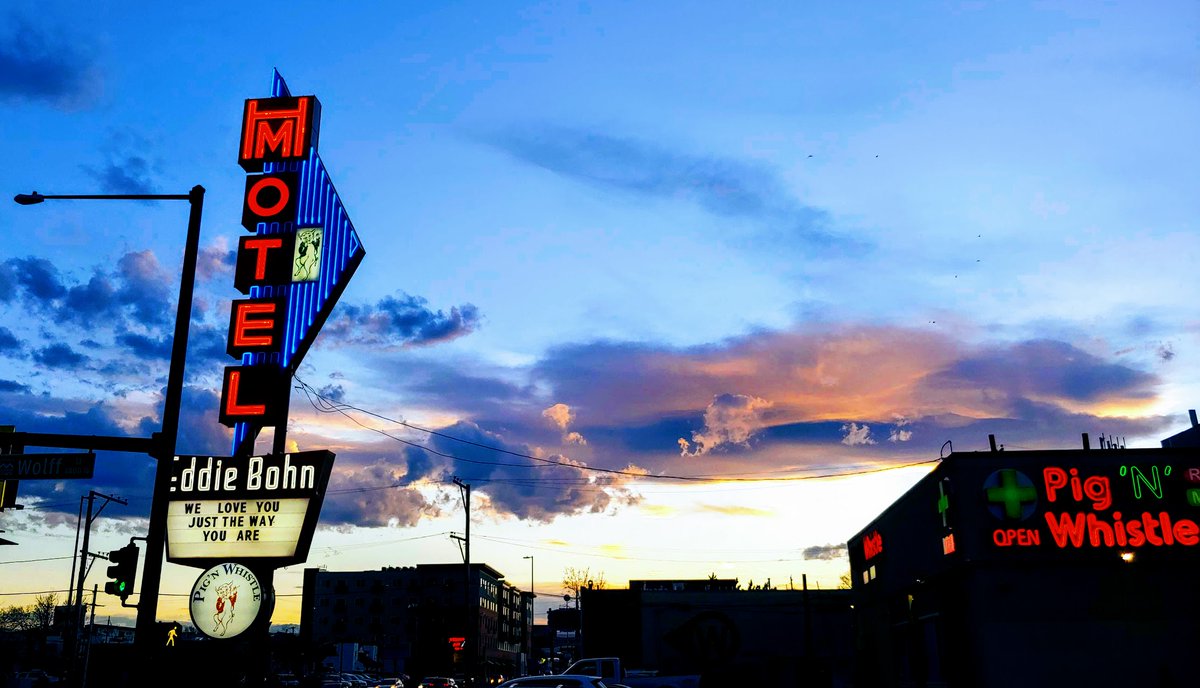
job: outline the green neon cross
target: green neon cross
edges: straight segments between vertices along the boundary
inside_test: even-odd
[[[1036,501],[1037,497],[1036,489],[1032,486],[1026,487],[1021,487],[1017,485],[1016,471],[1012,469],[1004,469],[999,472],[1001,485],[997,487],[988,488],[986,492],[990,503],[1004,503],[1005,513],[1008,518],[1017,519],[1021,518],[1024,503]]]
[[[937,503],[937,509],[939,514],[941,515],[943,526],[947,526],[947,513],[949,506],[949,501],[948,496],[945,492],[943,483],[939,483],[939,497]]]

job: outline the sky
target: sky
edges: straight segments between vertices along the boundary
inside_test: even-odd
[[[1147,447],[1187,426],[1187,410],[1200,404],[1200,308],[1197,304],[1200,9],[1188,2],[667,3],[663,2],[207,3],[184,16],[171,4],[12,1],[0,8],[0,187],[7,193],[206,193],[178,452],[228,456],[231,434],[216,421],[228,326],[245,173],[236,163],[243,101],[269,95],[273,68],[295,93],[322,101],[320,153],[367,254],[297,373],[286,435],[293,450],[331,449],[338,456],[308,563],[277,571],[275,623],[296,623],[303,567],[347,571],[459,561],[465,513],[453,477],[472,485],[470,557],[539,592],[538,612],[561,604],[563,572],[572,567],[613,588],[641,578],[736,578],[743,584],[835,586],[846,570],[845,541],[930,470],[941,453],[987,450],[989,433],[1008,449],[1078,448],[1084,432]],[[0,422],[24,431],[147,437],[160,428],[187,217],[186,203],[52,201],[36,206],[0,205]],[[0,513],[0,529],[20,546],[0,548],[0,607],[68,588],[80,498],[90,490],[118,497],[93,525],[92,551],[106,552],[145,532],[153,465],[146,456],[100,452],[93,480],[21,482],[22,511]],[[187,621],[186,597],[198,570],[167,563],[158,618]],[[97,618],[132,619],[102,593]],[[86,586],[105,582],[101,561]]]

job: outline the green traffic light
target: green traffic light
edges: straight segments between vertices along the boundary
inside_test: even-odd
[[[120,581],[118,584],[118,588],[119,592],[124,592],[126,588],[126,584],[127,585],[125,581]]]

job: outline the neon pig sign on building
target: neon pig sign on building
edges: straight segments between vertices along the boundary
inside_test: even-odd
[[[1170,510],[1173,505],[1167,498],[1167,485],[1172,476],[1172,467],[1124,465],[1112,474],[1075,467],[1047,466],[1041,469],[1040,486],[1046,505],[1039,518],[1031,518],[1037,499],[1036,490],[1025,475],[1004,481],[1004,488],[984,488],[991,502],[1005,502],[1010,513],[1021,514],[1020,519],[1029,523],[993,529],[992,540],[997,547],[1048,548],[1067,550],[1132,549],[1146,547],[1193,547],[1200,544],[1200,528],[1195,519],[1173,516]],[[1184,472],[1189,481],[1200,483],[1200,470],[1193,468]],[[988,482],[995,483],[996,474],[1020,472],[1007,470],[995,472]],[[1187,490],[1189,504],[1193,490]]]
[[[361,243],[318,154],[321,105],[315,96],[292,96],[281,78],[275,74],[271,97],[245,101],[237,161],[247,173],[242,210],[242,226],[254,235],[239,238],[234,286],[249,298],[232,301],[226,352],[241,364],[225,368],[219,417],[222,424],[235,428],[233,454],[247,455],[260,428],[286,424],[291,374],[299,364],[365,254]]]

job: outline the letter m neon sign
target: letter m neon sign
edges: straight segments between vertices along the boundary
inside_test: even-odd
[[[248,172],[262,171],[264,163],[288,162],[306,160],[309,156],[310,149],[317,144],[320,116],[320,105],[315,96],[281,97],[246,100],[244,110],[239,151],[239,165]]]

